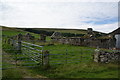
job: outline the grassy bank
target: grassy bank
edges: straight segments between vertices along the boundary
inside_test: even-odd
[[[92,55],[94,51],[94,48],[85,47],[75,46],[66,45],[58,44],[59,45],[44,46],[44,50],[49,50],[50,52],[50,54],[65,54],[63,55],[50,55],[50,67],[46,70],[44,70],[42,66],[40,66],[33,68],[27,68],[21,67],[20,69],[15,69],[17,68],[10,70],[6,70],[6,71],[4,70],[5,77],[9,76],[16,77],[23,77],[25,76],[22,74],[20,74],[24,72],[19,70],[22,68],[25,69],[27,69],[28,74],[31,74],[27,77],[31,77],[39,75],[48,77],[49,78],[118,78],[118,74],[119,70],[118,68],[119,68],[117,64],[110,64],[110,63],[108,64],[96,63],[92,61]],[[68,62],[66,63],[66,48],[67,50],[67,54],[68,52],[67,58]],[[68,63],[70,59],[74,63]],[[21,76],[15,76],[17,75],[13,73],[17,73]],[[53,63],[63,63],[61,64],[51,64]],[[82,56],[84,57],[82,59],[81,55]],[[77,61],[78,58],[78,62],[74,62]],[[11,72],[11,74],[8,73]],[[13,57],[8,57],[11,58]],[[82,50],[82,54],[81,53]],[[84,58],[85,57],[87,58]],[[54,62],[55,61],[57,62]]]

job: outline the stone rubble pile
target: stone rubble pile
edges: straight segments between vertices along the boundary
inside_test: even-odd
[[[97,51],[99,52],[95,52],[93,58],[95,62],[108,63],[112,62],[115,63],[113,62],[119,63],[120,61],[119,57],[120,59],[120,52],[113,52],[101,51]]]

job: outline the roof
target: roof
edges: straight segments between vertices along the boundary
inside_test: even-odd
[[[116,35],[114,34],[120,34],[120,27],[118,28],[112,32],[108,34]]]

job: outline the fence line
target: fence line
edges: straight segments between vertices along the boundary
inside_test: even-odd
[[[61,64],[76,63],[83,62],[84,58],[86,58],[88,57],[83,55],[86,54],[88,55],[86,51],[86,53],[84,52],[85,50],[88,51],[94,51],[90,49],[81,50],[83,49],[78,50],[74,50],[78,52],[77,53],[73,52],[75,51],[73,50],[64,49],[64,52],[63,51],[63,50],[60,50],[54,49],[47,51],[49,50],[45,51],[43,46],[41,46],[27,42],[21,40],[21,39],[20,35],[21,37],[20,33],[18,36],[18,40],[11,39],[7,41],[9,41],[8,44],[14,45],[12,46],[14,46],[18,49],[12,49],[14,50],[19,51],[17,52],[21,54],[15,54],[18,55],[25,55],[24,57],[16,56],[16,59],[21,59],[21,61],[34,61],[36,63],[40,63],[39,67],[40,66],[44,66],[46,68],[50,66],[51,64]],[[56,53],[52,53],[52,51],[62,51],[63,53],[61,54]],[[32,60],[25,60],[23,59],[28,58]],[[10,43],[10,40],[13,40],[15,41],[12,41],[12,44]],[[36,47],[40,48],[41,49],[37,49]],[[78,55],[76,57],[76,54],[80,54]],[[88,58],[89,60],[92,58]],[[35,48],[33,48],[34,45]],[[58,62],[62,62],[60,63],[58,63]],[[11,50],[11,49],[7,49],[10,50]],[[71,56],[72,54],[72,58]],[[75,55],[75,59],[74,57]],[[55,63],[51,63],[53,62]],[[55,62],[57,62],[57,63],[56,63]]]
[[[29,46],[23,45],[21,46],[25,47],[35,50],[42,52],[42,50],[36,49]]]
[[[26,42],[20,41],[23,43],[30,45],[40,47],[44,47],[42,46],[41,46],[34,44]]]

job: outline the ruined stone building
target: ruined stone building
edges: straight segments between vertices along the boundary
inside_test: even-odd
[[[44,34],[40,34],[40,41],[42,42],[46,42],[46,35]]]
[[[22,35],[22,40],[32,40],[36,37],[32,36],[32,34],[28,33],[27,33],[24,35]]]
[[[59,32],[54,32],[51,37],[53,39],[59,38],[63,37],[61,33]]]
[[[109,34],[113,35],[112,36],[116,38],[116,48],[120,50],[120,27]]]
[[[115,37],[114,38],[112,34],[110,34],[103,36],[99,37],[95,37],[95,33],[94,33],[92,28],[88,28],[88,30],[87,34],[81,37],[64,37],[60,34],[62,33],[57,32],[53,33],[53,35],[51,37],[52,40],[58,42],[62,43],[63,44],[68,44],[72,45],[85,46],[93,47],[108,48],[115,48],[115,44],[116,46],[120,45],[117,43],[118,45],[116,45],[116,40]],[[117,41],[118,43],[120,38],[119,37]]]

